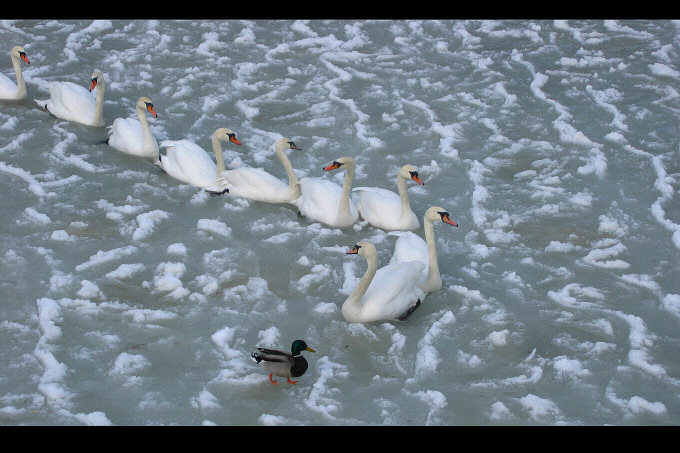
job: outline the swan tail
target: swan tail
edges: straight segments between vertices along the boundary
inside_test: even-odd
[[[408,309],[404,314],[400,315],[397,319],[401,321],[403,321],[407,319],[421,304],[421,300],[419,299],[418,299],[415,304]]]

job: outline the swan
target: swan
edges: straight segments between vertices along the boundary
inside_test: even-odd
[[[411,165],[404,165],[398,170],[397,179],[398,195],[392,191],[376,187],[356,187],[351,191],[359,195],[356,205],[361,217],[375,227],[390,231],[395,230],[414,230],[419,228],[420,224],[416,215],[411,209],[407,193],[407,181],[412,180],[421,185],[425,184],[419,177],[415,167]]]
[[[140,157],[151,158],[158,162],[159,150],[158,144],[151,132],[146,115],[147,110],[155,119],[157,116],[152,101],[147,97],[140,97],[136,104],[136,111],[138,119],[130,118],[116,118],[112,124],[108,129],[108,145],[122,152]]]
[[[368,265],[364,274],[357,285],[342,305],[341,311],[344,318],[349,322],[357,322],[362,323],[374,321],[397,319],[404,320],[424,301],[425,293],[416,285],[425,266],[422,262],[418,261],[390,264],[378,269],[378,256],[375,248],[370,242],[360,241],[346,254],[357,254],[366,258]]]
[[[166,140],[159,143],[160,148],[166,148],[166,155],[159,154],[157,163],[166,173],[175,178],[203,189],[207,191],[220,194],[229,191],[226,187],[226,180],[219,175],[218,168],[224,168],[224,164],[221,141],[229,141],[241,147],[241,142],[237,140],[233,131],[228,128],[218,128],[212,136],[212,145],[218,164],[214,163],[206,151],[194,143],[185,139],[177,141]]]
[[[47,85],[50,95],[50,100],[34,100],[38,105],[43,108],[56,117],[66,120],[80,123],[91,126],[100,127],[104,126],[103,111],[105,84],[103,74],[96,70],[92,75],[89,91],[81,86],[71,82],[51,82]],[[96,99],[92,97],[91,92],[97,87]]]
[[[300,186],[289,159],[285,153],[285,149],[302,150],[290,138],[282,137],[275,142],[275,152],[285,169],[288,179],[288,184],[260,168],[244,167],[232,170],[218,169],[220,175],[227,180],[227,187],[231,195],[235,195],[254,200],[272,203],[291,203],[300,196]]]
[[[26,64],[30,64],[30,63],[22,46],[16,46],[11,49],[10,54],[16,77],[16,84],[4,74],[0,74],[0,99],[5,100],[19,100],[27,98],[27,92],[25,83],[21,69],[20,60],[23,60]]]
[[[323,168],[325,172],[345,167],[346,173],[342,187],[332,181],[321,178],[310,178],[306,177],[299,180],[301,195],[296,199],[294,204],[298,207],[300,214],[310,219],[338,228],[350,227],[359,217],[358,211],[354,203],[350,198],[351,186],[355,171],[355,160],[351,157],[341,157]]]
[[[442,285],[442,281],[439,269],[435,240],[434,227],[434,221],[440,221],[458,228],[458,224],[455,221],[451,220],[448,212],[439,206],[432,206],[426,212],[423,219],[425,235],[425,240],[411,231],[403,232],[391,232],[390,235],[398,235],[399,237],[395,243],[394,251],[389,263],[394,264],[417,261],[423,263],[426,267],[423,271],[418,283],[418,287],[426,293],[429,293],[441,289]]]

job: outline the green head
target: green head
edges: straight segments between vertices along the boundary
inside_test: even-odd
[[[306,342],[302,340],[296,340],[292,343],[291,350],[291,351],[293,355],[294,356],[298,355],[303,351],[317,352],[315,350],[307,346]]]

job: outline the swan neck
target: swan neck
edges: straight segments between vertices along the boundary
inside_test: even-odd
[[[355,172],[355,167],[352,163],[352,165],[348,165],[345,176],[343,184],[338,213],[338,218],[350,216],[350,204],[349,206],[351,187],[352,183]]]
[[[438,264],[434,228],[434,222],[430,219],[425,219],[424,225],[425,237],[429,255],[428,274],[428,282],[434,283],[439,282],[441,278]]]
[[[350,322],[360,322],[360,317],[362,302],[364,296],[374,277],[378,267],[378,259],[377,254],[373,254],[366,256],[367,264],[367,268],[364,274],[352,292],[343,304],[342,309],[343,316]]]
[[[212,141],[212,145],[214,153],[216,157],[217,171],[217,177],[219,177],[220,173],[226,171],[226,167],[223,155],[221,140],[213,135]]]
[[[12,63],[15,71],[17,84],[17,97],[25,97],[27,93],[25,82],[23,76],[19,59],[12,55]]]
[[[98,126],[104,126],[103,111],[104,102],[105,84],[103,78],[101,78],[97,85],[97,94],[95,104],[95,108],[93,121],[93,125]]]
[[[401,201],[401,214],[402,218],[411,214],[411,210],[407,192],[407,184],[405,179],[398,175],[397,180],[398,191]]]
[[[145,109],[144,109],[139,106],[135,109],[139,120],[142,127],[143,135],[144,147],[153,146],[153,141],[154,141],[147,118]]]
[[[286,172],[289,184],[289,188],[291,189],[295,188],[298,184],[298,179],[294,172],[292,165],[288,157],[285,152],[277,147],[275,151],[284,168]]]

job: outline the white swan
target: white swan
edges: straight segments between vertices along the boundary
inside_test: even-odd
[[[351,186],[355,171],[355,160],[351,157],[341,157],[323,168],[324,172],[341,168],[347,169],[342,188],[333,181],[321,178],[310,178],[306,177],[299,180],[301,195],[296,199],[294,204],[298,207],[300,214],[310,219],[338,228],[350,227],[359,217],[358,211],[354,203],[350,198]]]
[[[156,163],[159,158],[159,149],[158,144],[151,132],[146,115],[148,111],[154,118],[157,117],[153,104],[148,97],[140,97],[136,104],[136,112],[138,119],[130,118],[116,118],[113,123],[108,129],[108,144],[114,148],[122,152],[133,155],[146,158],[153,158]]]
[[[46,100],[34,100],[38,105],[43,108],[56,117],[66,120],[80,123],[91,126],[100,127],[104,126],[103,111],[105,84],[103,74],[96,70],[92,75],[89,91],[81,86],[71,82],[51,82],[47,85],[50,95],[50,99]],[[90,93],[97,87],[96,100]]]
[[[232,170],[218,169],[220,175],[228,181],[227,187],[230,194],[254,200],[272,203],[293,203],[300,195],[300,186],[289,159],[285,153],[285,149],[302,150],[289,138],[282,137],[275,142],[275,152],[285,169],[288,179],[288,184],[260,168],[244,167]]]
[[[229,141],[240,146],[241,142],[237,140],[233,131],[228,128],[218,128],[212,136],[212,145],[218,164],[214,163],[206,151],[191,141],[185,140],[174,141],[168,140],[160,142],[159,146],[166,149],[166,155],[159,155],[158,165],[171,176],[177,179],[213,193],[227,193],[226,180],[219,175],[218,168],[224,168],[224,163],[221,142]]]
[[[423,270],[418,283],[419,288],[427,293],[439,290],[442,286],[442,282],[438,262],[435,239],[434,226],[434,221],[440,221],[451,225],[457,227],[458,225],[455,221],[451,220],[447,211],[438,206],[432,206],[426,212],[423,219],[425,234],[425,241],[419,236],[412,232],[393,232],[389,235],[398,235],[399,237],[395,243],[393,254],[389,264],[394,264],[417,261],[422,263],[426,266]]]
[[[357,254],[366,258],[367,262],[367,269],[357,285],[343,304],[341,310],[343,317],[349,322],[366,322],[396,319],[404,320],[424,301],[425,293],[418,288],[417,284],[425,265],[418,261],[414,261],[388,265],[378,269],[378,256],[375,248],[370,242],[360,241],[346,254]]]
[[[408,197],[406,184],[408,180],[412,180],[419,184],[423,185],[414,166],[410,165],[404,165],[398,170],[397,179],[398,195],[392,191],[376,187],[356,187],[351,191],[358,194],[356,205],[361,217],[375,227],[390,231],[395,230],[414,230],[419,228],[420,224],[416,215],[411,209]]]
[[[0,74],[0,99],[5,100],[19,100],[27,98],[27,92],[25,82],[22,74],[20,62],[19,60],[23,60],[26,64],[30,64],[30,63],[22,46],[16,46],[11,49],[10,54],[16,77],[16,83],[14,82],[4,74]]]

